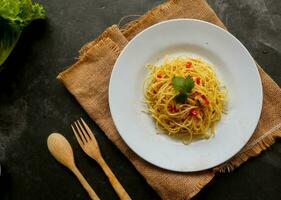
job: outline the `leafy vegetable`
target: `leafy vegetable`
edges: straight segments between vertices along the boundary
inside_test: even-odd
[[[178,91],[185,90],[185,78],[183,77],[173,77],[172,81],[174,89]]]
[[[187,91],[190,92],[194,87],[194,82],[192,78],[190,77],[192,76],[188,76],[186,77],[185,86]]]
[[[33,20],[45,18],[45,11],[41,4],[31,2],[33,0],[0,0],[0,66],[2,65],[9,55],[15,46],[24,28],[25,27],[30,24]]]
[[[175,77],[177,76],[173,77],[172,82],[174,89],[178,91],[179,93],[179,94],[175,96],[174,100],[178,103],[182,103],[186,100],[189,95],[190,91],[194,88],[194,82],[190,75],[185,78],[183,77]]]
[[[189,94],[190,93],[183,92],[181,93],[180,93],[174,97],[174,99],[177,103],[181,103],[185,102],[185,101],[187,98]]]

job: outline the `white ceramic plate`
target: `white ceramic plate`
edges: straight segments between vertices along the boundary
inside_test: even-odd
[[[247,142],[251,136],[258,122],[260,116],[262,105],[262,87],[260,77],[257,68],[253,59],[247,50],[233,35],[219,27],[203,21],[190,19],[177,19],[159,23],[141,32],[133,39],[129,43],[122,52],[116,62],[111,76],[109,88],[109,101],[111,113],[116,127],[123,139],[132,150],[145,160],[159,167],[175,171],[187,172],[203,170],[216,166],[226,161],[236,154]],[[199,56],[213,65],[218,76],[224,83],[228,90],[229,103],[228,104],[228,114],[224,115],[217,125],[215,137],[207,140],[202,140],[186,145],[179,141],[174,140],[163,134],[157,134],[153,120],[149,115],[142,112],[145,106],[142,102],[144,98],[142,89],[144,80],[148,73],[145,65],[149,63],[160,63],[165,55],[174,56],[182,55],[191,56]]]

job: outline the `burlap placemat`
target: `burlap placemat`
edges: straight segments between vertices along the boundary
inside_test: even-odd
[[[281,136],[281,91],[277,84],[259,67],[264,92],[263,107],[261,117],[257,127],[253,135],[245,147],[229,161],[213,169],[192,173],[178,173],[158,168],[150,164],[143,160],[130,150],[120,137],[113,123],[110,113],[108,103],[108,87],[110,75],[114,64],[120,52],[131,38],[144,29],[154,24],[164,20],[176,18],[194,18],[204,20],[225,28],[222,23],[211,8],[207,4],[204,0],[171,0],[155,8],[136,20],[119,29],[116,25],[111,26],[101,34],[98,38],[87,44],[80,51],[79,60],[73,65],[63,72],[58,75],[58,80],[59,78],[69,91],[74,96],[89,115],[101,128],[107,136],[125,155],[145,178],[150,185],[154,188],[163,199],[189,199],[199,192],[201,188],[207,184],[215,175],[216,172],[225,171],[230,171],[251,157],[257,155],[264,149],[274,143],[275,138]]]

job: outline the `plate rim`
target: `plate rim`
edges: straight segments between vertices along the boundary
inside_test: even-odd
[[[213,168],[227,162],[241,151],[249,141],[255,131],[257,126],[260,119],[262,109],[263,105],[263,87],[261,77],[258,68],[257,64],[246,47],[236,37],[226,30],[219,26],[215,24],[203,20],[195,19],[179,18],[177,19],[172,19],[163,21],[155,24],[143,30],[134,36],[126,45],[122,50],[119,55],[114,64],[110,77],[108,91],[108,100],[110,113],[115,127],[117,130],[120,136],[125,143],[134,153],[147,162],[157,167],[167,170],[177,172],[194,172],[201,171]],[[249,136],[245,141],[245,144],[236,150],[235,153],[223,161],[217,164],[206,167],[201,168],[192,170],[178,169],[161,166],[158,165],[141,155],[136,151],[134,149],[130,143],[126,141],[125,137],[123,137],[118,126],[116,122],[116,118],[112,112],[112,91],[112,82],[115,72],[117,68],[116,66],[118,62],[128,47],[136,38],[140,37],[143,33],[160,25],[168,23],[178,22],[180,21],[193,22],[206,24],[213,27],[218,29],[226,34],[235,40],[239,46],[243,48],[246,52],[247,56],[251,61],[253,65],[256,72],[259,84],[257,87],[261,96],[260,100],[260,104],[258,112],[258,116],[255,122],[254,121],[255,125]]]

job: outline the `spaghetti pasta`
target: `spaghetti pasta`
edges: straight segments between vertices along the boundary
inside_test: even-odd
[[[147,104],[147,112],[150,113],[158,128],[171,136],[176,136],[181,138],[186,143],[187,143],[195,139],[204,139],[209,138],[215,134],[215,125],[220,119],[226,103],[226,89],[222,87],[220,82],[217,78],[212,66],[200,58],[188,57],[178,57],[171,59],[165,59],[163,65],[157,66],[150,64],[146,66],[149,70],[149,75],[144,84],[145,103]],[[173,77],[190,77],[193,81],[194,86],[184,101],[180,103],[174,100],[179,93],[173,86]]]

